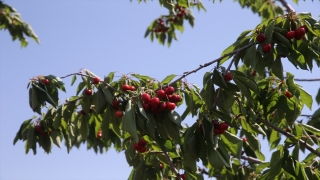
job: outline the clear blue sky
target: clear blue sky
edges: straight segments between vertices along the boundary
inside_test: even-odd
[[[31,24],[41,41],[41,46],[31,40],[27,48],[21,49],[18,41],[12,42],[8,31],[0,31],[0,155],[0,180],[78,180],[127,179],[132,169],[127,163],[123,152],[119,153],[111,150],[104,154],[97,154],[83,146],[79,149],[73,148],[68,155],[65,147],[60,148],[54,147],[50,155],[45,154],[42,149],[38,149],[38,153],[34,156],[32,152],[26,155],[24,151],[24,142],[19,142],[13,147],[13,139],[21,123],[34,115],[28,104],[28,92],[26,88],[29,78],[39,75],[53,74],[57,76],[62,76],[79,71],[83,67],[102,77],[112,71],[119,71],[123,73],[134,72],[161,79],[170,74],[181,74],[186,71],[192,70],[202,64],[219,57],[222,51],[232,43],[242,31],[252,29],[260,22],[260,18],[248,9],[242,9],[238,4],[231,1],[225,1],[213,4],[207,0],[203,1],[208,12],[193,12],[196,18],[195,27],[191,28],[187,23],[184,34],[178,33],[179,41],[173,43],[170,48],[143,38],[146,29],[152,20],[167,12],[165,8],[160,8],[157,0],[139,4],[125,0],[115,0],[97,1],[81,0],[56,1],[52,0],[42,1],[31,0],[27,1],[17,0],[6,0],[5,3],[12,5],[21,13],[23,19]],[[311,12],[318,19],[320,7],[319,1],[301,1],[298,7],[292,3],[293,8],[300,12]],[[320,78],[320,69],[315,69],[312,74],[308,72],[296,71],[292,65],[285,63],[284,69],[295,74],[297,78]],[[202,84],[202,76],[206,71],[210,71],[214,67],[209,67],[195,74],[190,75],[187,79],[189,83]],[[300,84],[314,97],[320,86],[318,82]],[[75,93],[74,87],[70,88],[70,79],[66,79],[67,94],[61,93],[60,98],[63,100]],[[263,151],[268,159],[270,154],[266,143],[263,143]],[[190,124],[196,119],[188,118],[184,122]],[[313,113],[305,108],[302,113],[307,114]],[[314,103],[313,110],[319,107]],[[182,108],[177,110],[181,112]]]

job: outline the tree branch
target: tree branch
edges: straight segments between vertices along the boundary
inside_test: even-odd
[[[288,12],[294,11],[292,12],[296,11],[291,7],[292,6],[285,1],[287,0],[279,0],[280,3],[285,7],[287,12]]]
[[[320,81],[320,78],[310,79],[296,79],[296,78],[293,80],[298,81]]]
[[[259,164],[264,162],[260,160],[252,157],[250,156],[241,156],[241,160],[242,159],[246,160],[255,164]]]
[[[270,127],[275,130],[279,132],[289,138],[294,138],[294,135],[290,134],[292,133],[289,133],[273,124],[268,121],[261,118],[257,118],[257,120],[261,122],[267,126]],[[304,141],[300,139],[297,141],[299,141],[301,146],[303,146],[311,152],[319,157],[320,157],[320,152],[316,150]]]

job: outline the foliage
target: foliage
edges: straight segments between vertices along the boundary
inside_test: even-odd
[[[14,145],[19,139],[26,142],[25,149],[27,154],[30,149],[36,154],[38,144],[47,153],[51,153],[53,144],[60,147],[63,140],[68,152],[74,147],[79,148],[81,144],[87,144],[87,148],[102,153],[112,147],[119,152],[124,151],[128,164],[133,167],[128,179],[169,179],[174,178],[203,179],[204,172],[210,177],[222,179],[320,179],[320,168],[317,156],[320,157],[320,148],[314,149],[313,146],[319,146],[320,129],[320,109],[316,110],[307,124],[297,120],[304,106],[311,109],[313,101],[312,96],[296,83],[294,75],[289,72],[283,73],[283,61],[287,60],[302,70],[312,70],[314,65],[320,66],[319,50],[320,25],[309,13],[296,14],[293,10],[285,14],[273,2],[265,1],[238,1],[242,7],[250,7],[253,12],[257,12],[263,19],[253,30],[247,30],[240,34],[236,41],[224,50],[219,58],[181,76],[169,75],[161,81],[145,75],[137,74],[124,75],[117,79],[113,71],[102,79],[86,69],[60,78],[53,75],[41,76],[31,79],[28,85],[29,93],[29,103],[32,110],[41,116],[28,119],[23,122],[14,139]],[[175,30],[183,31],[183,21],[187,20],[193,26],[193,17],[188,7],[204,8],[200,2],[194,3],[187,1],[160,1],[160,5],[168,9],[170,13],[154,21],[147,30],[146,36],[156,37],[162,45],[167,40],[168,46],[175,37]],[[184,77],[214,63],[218,64],[213,70],[204,74],[202,88],[184,81]],[[80,78],[75,95],[61,103],[58,93],[66,90],[62,78],[72,77],[72,86]],[[274,151],[270,160],[266,160],[262,153],[259,137],[268,140],[270,149]],[[306,32],[300,37],[288,38],[287,33],[301,28]],[[196,117],[196,121],[191,125],[181,125],[186,116]],[[300,151],[305,152],[306,148],[310,152],[303,161],[299,159]],[[182,115],[175,111],[176,105],[185,109]],[[259,41],[258,34],[264,34],[266,38]],[[315,101],[320,104],[320,89]],[[207,170],[199,169],[197,166],[200,162]],[[178,173],[180,169],[184,169],[184,176]],[[264,49],[270,43],[271,49]],[[160,90],[164,90],[165,94],[161,95]],[[178,18],[176,22],[168,20]],[[234,64],[234,70],[230,69]],[[229,64],[225,65],[229,59]]]

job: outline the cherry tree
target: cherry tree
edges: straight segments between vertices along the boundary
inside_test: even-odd
[[[104,77],[99,77],[86,68],[59,78],[53,75],[44,75],[31,78],[28,84],[30,109],[38,115],[23,121],[14,139],[14,144],[20,140],[25,142],[25,152],[36,154],[39,147],[49,154],[53,146],[66,146],[69,154],[71,149],[86,144],[88,149],[92,149],[97,153],[102,153],[112,148],[119,152],[124,151],[127,162],[133,169],[128,179],[202,179],[206,176],[222,179],[320,179],[320,169],[318,157],[320,157],[319,139],[320,135],[320,108],[310,115],[307,124],[297,120],[304,106],[310,109],[314,102],[312,96],[297,83],[305,80],[295,78],[293,73],[288,72],[284,73],[282,59],[285,58],[301,71],[313,69],[313,65],[320,66],[320,23],[309,13],[297,13],[285,0],[273,1],[266,0],[248,1],[238,0],[239,5],[250,9],[261,17],[261,22],[254,29],[242,32],[232,45],[226,48],[219,57],[179,76],[174,74],[169,75],[161,81],[146,75],[131,73],[116,78],[116,72],[111,72]],[[183,32],[185,22],[193,26],[195,21],[191,9],[206,10],[201,1],[175,0],[159,0],[161,7],[168,9],[168,14],[155,19],[146,30],[145,36],[153,40],[157,39],[160,44],[171,46],[172,40],[177,40],[176,32]],[[29,25],[23,21],[14,8],[0,1],[0,28],[9,30],[13,40],[19,39],[23,48],[27,46],[26,35],[39,42],[38,37]],[[186,77],[208,66],[213,66],[212,70],[204,73],[202,88],[186,82]],[[75,94],[64,101],[59,99],[59,93],[67,91],[63,79],[72,78],[72,85],[77,86]],[[265,159],[259,136],[268,141],[271,150],[275,150],[270,159]],[[194,119],[194,124],[182,125],[182,121],[190,116]],[[184,112],[180,114],[174,110],[179,106],[184,107]],[[298,159],[301,152],[309,152],[303,160]],[[320,105],[320,89],[315,101]],[[319,81],[319,79],[310,80],[306,81]]]

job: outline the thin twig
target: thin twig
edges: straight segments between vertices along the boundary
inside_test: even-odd
[[[289,138],[294,138],[294,135],[290,134],[292,133],[289,133],[273,124],[268,121],[261,118],[257,118],[257,120],[261,122],[265,125],[272,128],[273,129],[279,132]],[[311,152],[316,155],[320,157],[320,152],[316,150],[304,141],[300,139],[297,141],[299,141],[301,146],[303,146]]]
[[[241,159],[243,159],[255,164],[259,164],[264,162],[260,160],[252,157],[250,156],[241,156]]]
[[[320,81],[320,78],[315,78],[317,79],[293,79],[296,81]]]
[[[287,0],[279,0],[279,1],[286,9],[286,10],[288,13],[292,11],[294,12],[295,10],[291,7],[292,6],[285,1]]]

